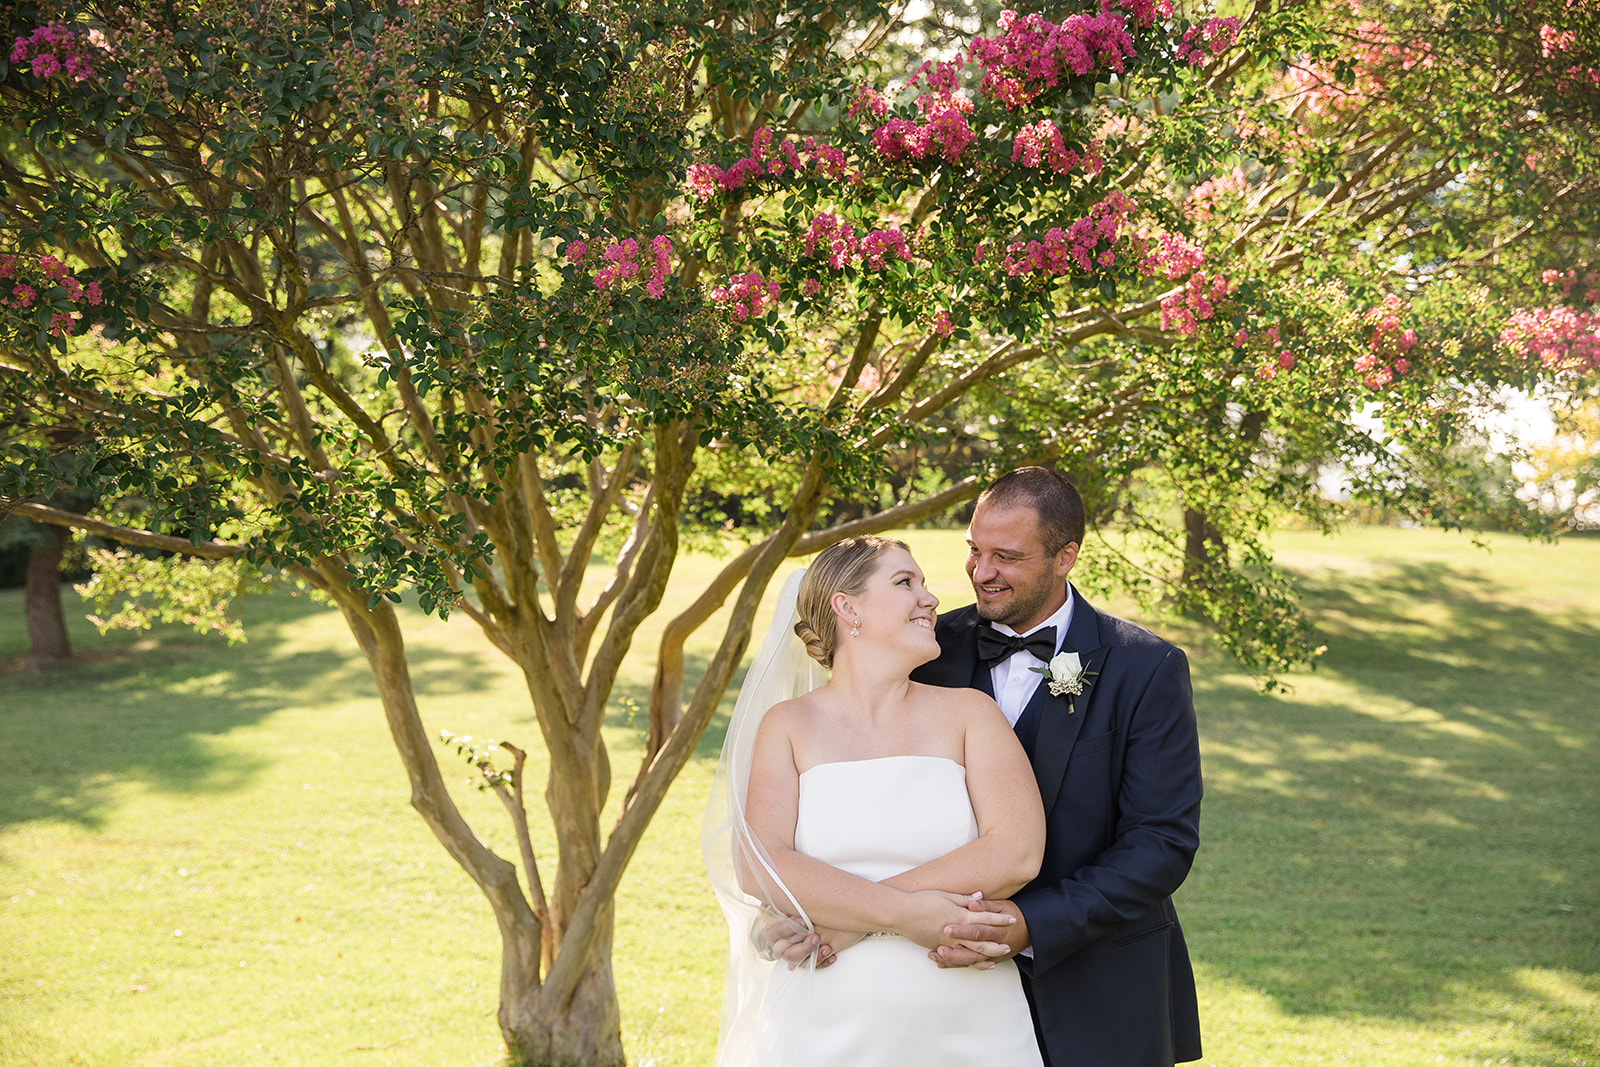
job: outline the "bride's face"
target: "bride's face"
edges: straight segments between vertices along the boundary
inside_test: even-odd
[[[878,557],[876,565],[861,592],[852,597],[844,597],[845,607],[841,621],[841,643],[867,642],[876,650],[902,647],[923,657],[918,662],[925,662],[939,655],[934,632],[934,623],[939,600],[925,587],[923,572],[908,551],[892,547]],[[860,636],[855,638],[848,636],[851,623],[859,620]]]

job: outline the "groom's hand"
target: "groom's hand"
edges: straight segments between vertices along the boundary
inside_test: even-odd
[[[952,924],[944,927],[945,942],[930,951],[929,958],[941,968],[970,967],[989,970],[996,965],[996,959],[976,952],[958,942],[984,940],[1004,943],[1006,950],[1003,958],[1010,958],[1031,944],[1026,921],[1019,909],[1009,900],[979,900],[969,903],[969,910],[1011,915],[1016,920],[1012,925],[1001,927],[972,924]]]

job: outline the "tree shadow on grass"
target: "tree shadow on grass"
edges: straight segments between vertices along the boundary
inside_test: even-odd
[[[238,789],[267,765],[266,758],[215,745],[214,740],[290,706],[320,704],[332,699],[371,699],[374,715],[381,715],[368,665],[342,624],[324,618],[332,609],[307,599],[275,594],[246,602],[247,641],[237,646],[172,625],[141,633],[114,633],[102,638],[84,623],[73,635],[77,661],[37,675],[23,674],[17,633],[0,633],[0,829],[35,820],[63,821],[94,829],[102,824],[111,792],[123,781],[138,780],[165,791],[202,795]],[[438,651],[413,642],[407,651],[416,692],[432,696],[471,691],[491,669],[485,656],[456,650]],[[296,631],[309,624],[327,626],[337,640],[307,650]]]
[[[1518,1018],[1514,1063],[1595,1063],[1595,1028],[1582,1015],[1600,994],[1600,791],[1594,769],[1600,736],[1600,630],[1593,615],[1533,612],[1494,580],[1430,562],[1407,563],[1359,577],[1302,576],[1299,586],[1327,637],[1328,654],[1287,698],[1263,698],[1215,659],[1198,663],[1196,677],[1207,778],[1202,852],[1182,898],[1196,958],[1209,972],[1264,992],[1291,1014],[1473,1022]],[[1565,996],[1544,992],[1526,976],[1552,969],[1578,985]]]

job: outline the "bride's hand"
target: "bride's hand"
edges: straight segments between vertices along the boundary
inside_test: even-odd
[[[863,932],[835,930],[818,926],[815,931],[821,942],[818,952],[816,966],[819,970],[830,966],[837,961],[839,953],[861,941],[865,936]]]
[[[1001,928],[1014,924],[1015,919],[1007,914],[991,912],[975,912],[968,910],[968,905],[978,898],[978,894],[966,895],[934,890],[925,890],[906,894],[906,910],[893,931],[928,949],[950,942],[945,934],[945,927],[958,923],[970,926],[983,926]],[[1006,955],[1007,947],[1004,942],[971,939],[958,942],[963,946],[983,956],[996,957]]]

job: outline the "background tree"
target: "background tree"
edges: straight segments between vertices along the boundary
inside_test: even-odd
[[[65,662],[73,657],[60,591],[68,572],[83,564],[83,551],[72,551],[70,527],[34,521],[11,513],[12,506],[0,506],[0,557],[20,563],[24,611],[29,641],[26,669],[35,674],[48,665]],[[95,506],[96,496],[92,488],[67,488],[41,503],[71,513],[86,513]],[[49,462],[70,467],[75,461],[71,453],[72,442],[70,433],[29,434],[48,443],[54,455]],[[71,485],[85,480],[70,470],[59,470],[54,481]],[[0,420],[0,443],[10,445],[15,428]],[[19,584],[7,577],[3,584]]]
[[[224,0],[204,5],[58,3],[9,7],[3,109],[0,413],[16,426],[65,428],[82,440],[66,478],[41,428],[10,443],[0,493],[18,515],[309,582],[337,603],[368,660],[419,813],[493,907],[502,937],[499,1026],[524,1062],[623,1062],[610,964],[612,896],[643,831],[734,678],[762,592],[782,562],[845,534],[894,528],[970,500],[990,472],[1022,462],[1055,461],[1084,483],[1100,521],[1143,536],[1104,570],[1154,599],[1177,597],[1210,619],[1246,665],[1267,673],[1311,656],[1316,641],[1260,540],[1267,521],[1286,507],[1327,519],[1317,475],[1338,462],[1358,492],[1451,523],[1466,512],[1438,445],[1462,433],[1475,389],[1554,377],[1581,389],[1587,305],[1560,312],[1533,299],[1536,261],[1562,250],[1572,270],[1592,254],[1593,41],[1588,11],[1551,3],[1548,23],[1489,7],[1385,6],[1381,25],[1361,10],[1264,1],[1232,15],[1131,0],[929,25],[908,38],[876,3],[313,4]],[[407,591],[427,610],[466,614],[522,672],[540,728],[554,856],[537,856],[522,781],[526,750],[458,745],[505,802],[519,842],[514,863],[489,851],[452,802],[415,702],[395,602]],[[685,544],[737,542],[719,577],[663,627],[644,754],[608,833],[599,822],[614,772],[600,731],[617,671]],[[150,501],[138,521],[26,502],[92,476],[110,498]],[[714,653],[698,679],[688,676],[683,642],[732,601]]]
[[[0,551],[17,550],[26,558],[23,568],[24,605],[29,643],[26,670],[38,673],[45,665],[70,660],[72,653],[67,633],[60,589],[63,580],[62,563],[71,532],[68,528],[16,518],[8,518],[0,522]]]

